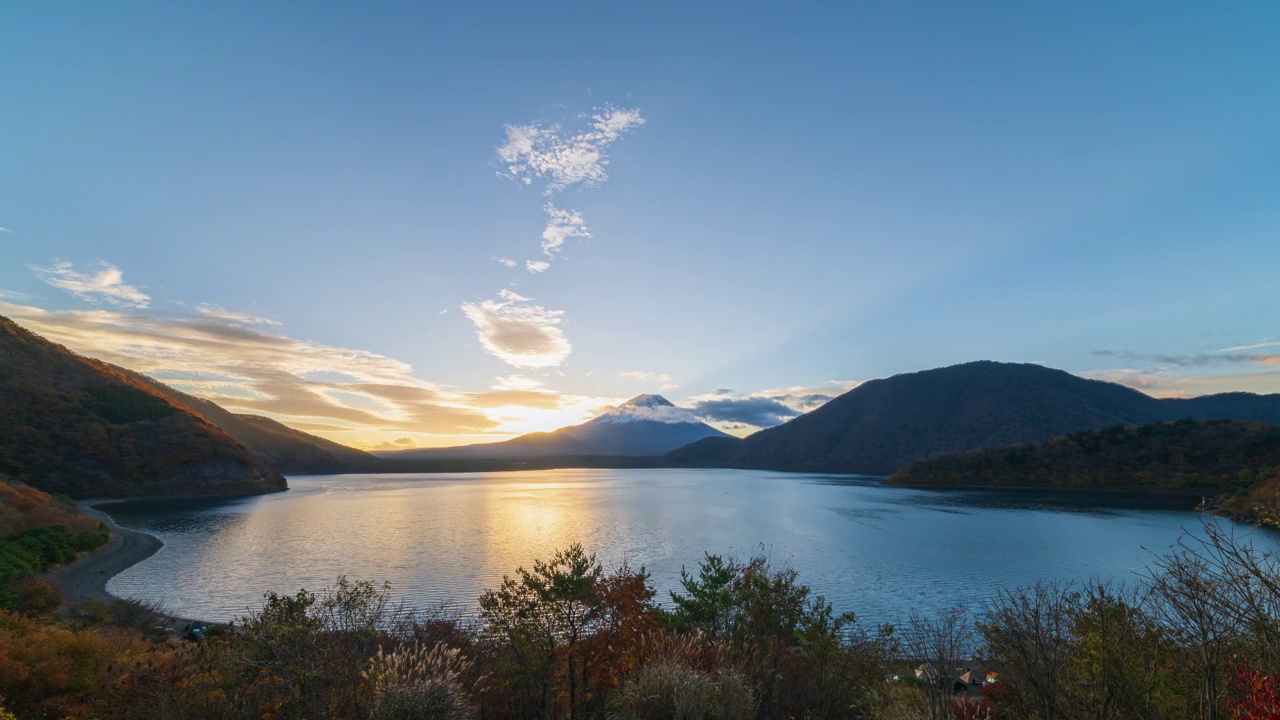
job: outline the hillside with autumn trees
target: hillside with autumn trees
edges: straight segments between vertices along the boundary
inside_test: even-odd
[[[81,357],[24,329],[6,318],[0,318],[0,435],[0,471],[43,490],[78,497],[118,497],[152,495],[206,495],[269,492],[287,488],[283,476],[264,468],[246,448],[197,414],[101,362]]]
[[[1012,445],[982,451],[936,454],[916,462],[889,477],[889,484],[905,486],[983,486],[1145,491],[1224,495],[1220,502],[1237,514],[1255,520],[1261,506],[1276,507],[1274,487],[1280,485],[1280,425],[1229,420],[1179,421],[1133,426],[1119,426],[1069,434],[1039,443]]]
[[[155,391],[175,404],[186,408],[206,419],[251,451],[260,462],[277,471],[290,474],[327,474],[357,472],[374,472],[382,470],[380,459],[368,453],[294,429],[267,417],[231,412],[208,400],[184,393],[153,378],[127,369],[111,366],[115,370]]]

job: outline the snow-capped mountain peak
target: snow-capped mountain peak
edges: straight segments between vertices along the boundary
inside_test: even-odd
[[[678,407],[660,395],[654,394],[641,395],[613,408],[589,422],[618,424],[647,421],[671,424],[697,424],[701,422],[690,410]]]
[[[641,394],[623,403],[622,407],[673,407],[675,405],[662,396],[657,394]]]

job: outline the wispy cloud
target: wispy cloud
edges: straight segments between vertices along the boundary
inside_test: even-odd
[[[494,260],[499,263],[509,268],[515,268],[519,264],[515,260],[505,257],[495,257]]]
[[[561,252],[566,240],[573,237],[590,237],[591,233],[581,213],[576,210],[563,210],[549,203],[543,208],[549,217],[541,236],[541,245],[543,253],[548,257],[552,257]]]
[[[154,316],[135,311],[104,310],[54,311],[0,302],[0,312],[38,333],[75,351],[151,375],[180,389],[210,399],[234,411],[269,415],[300,428],[327,428],[324,434],[336,440],[354,442],[383,433],[480,436],[496,429],[500,423],[474,408],[462,395],[415,377],[410,365],[377,353],[295,339],[260,327],[214,320],[199,312],[189,317]]]
[[[80,299],[95,304],[104,302],[120,307],[147,308],[151,298],[139,289],[124,282],[122,272],[115,266],[104,261],[99,263],[97,269],[81,270],[70,262],[56,261],[48,266],[31,266],[39,278],[51,286],[68,291]]]
[[[1280,392],[1280,370],[1265,369],[1270,366],[1280,365],[1280,357],[1275,362],[1263,363],[1264,368],[1252,369],[1245,372],[1229,372],[1206,375],[1188,375],[1162,369],[1142,368],[1124,368],[1082,372],[1078,374],[1084,377],[1118,383],[1156,397],[1190,397],[1229,392],[1251,392],[1264,394]]]
[[[574,186],[590,187],[602,184],[607,180],[608,148],[627,133],[643,124],[644,120],[638,109],[625,109],[607,105],[595,109],[587,119],[587,127],[578,133],[568,133],[559,125],[543,126],[537,123],[506,126],[506,140],[497,150],[498,159],[504,164],[506,175],[526,185],[541,182],[548,197]],[[542,253],[550,260],[560,253],[566,241],[574,237],[590,237],[590,232],[580,211],[557,208],[550,200],[543,208],[549,217],[541,236]],[[547,260],[526,262],[526,269],[532,273],[543,273],[551,266]]]
[[[279,326],[280,322],[269,318],[231,311],[211,305],[202,304],[197,307],[197,312],[202,316],[218,321],[239,325],[256,325]]]
[[[669,374],[638,371],[625,371],[620,374],[624,377],[644,382],[655,386],[660,390],[673,390],[680,386],[672,382],[672,378]]]
[[[1147,362],[1160,367],[1193,368],[1215,367],[1254,364],[1262,364],[1267,365],[1280,364],[1280,355],[1261,353],[1231,352],[1272,346],[1266,343],[1257,345],[1225,349],[1217,353],[1201,353],[1177,355],[1173,354],[1143,353],[1124,350],[1094,350],[1094,355],[1102,357],[1112,357],[1126,360]]]
[[[1275,347],[1280,347],[1280,341],[1269,340],[1271,341],[1264,341],[1254,344],[1241,345],[1224,348],[1219,351],[1225,353]]]
[[[514,367],[525,368],[551,367],[561,364],[570,353],[571,346],[560,327],[563,311],[547,309],[512,291],[505,289],[499,292],[498,299],[464,304],[460,308],[476,327],[477,334],[485,350]]]
[[[604,106],[595,110],[589,119],[589,127],[581,133],[566,134],[559,125],[544,127],[537,123],[506,126],[506,142],[498,148],[498,158],[505,164],[508,175],[526,184],[539,180],[547,182],[545,192],[549,195],[579,184],[598,185],[607,179],[608,147],[630,131],[644,123],[639,110]]]

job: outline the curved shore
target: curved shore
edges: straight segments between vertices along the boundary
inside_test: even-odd
[[[153,535],[120,526],[106,513],[94,507],[112,500],[91,500],[77,503],[81,510],[101,520],[111,530],[111,539],[103,546],[83,557],[49,571],[43,576],[64,595],[64,608],[88,601],[109,602],[118,598],[106,590],[107,582],[114,576],[154,555],[164,543]],[[175,631],[193,620],[169,615]]]

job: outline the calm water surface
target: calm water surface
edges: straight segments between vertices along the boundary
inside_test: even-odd
[[[869,622],[899,622],[912,609],[928,611],[965,603],[978,607],[996,588],[1017,586],[1041,578],[1134,580],[1153,557],[1201,522],[1184,498],[1165,508],[1117,496],[985,491],[922,491],[884,487],[877,478],[717,470],[560,470],[550,471],[446,475],[357,475],[291,478],[288,493],[231,501],[104,505],[120,524],[157,535],[165,545],[156,555],[109,581],[111,593],[161,602],[174,613],[211,620],[230,619],[260,605],[262,592],[322,588],[340,575],[392,583],[395,593],[419,608],[447,603],[469,610],[480,592],[499,583],[502,575],[577,541],[609,566],[625,561],[649,569],[662,600],[677,585],[682,565],[693,569],[706,551],[742,557],[763,553],[800,571],[801,579],[835,604]],[[1276,547],[1276,538],[1267,532],[1257,541]]]

